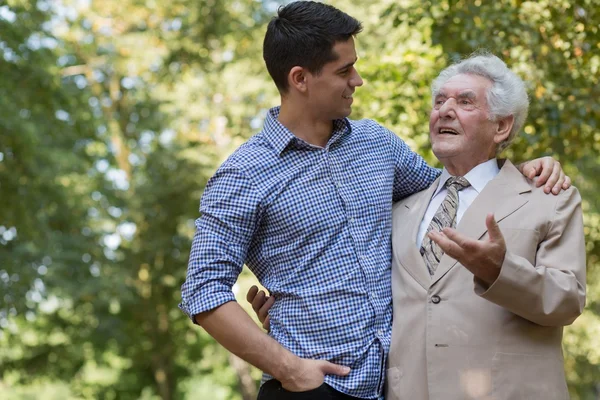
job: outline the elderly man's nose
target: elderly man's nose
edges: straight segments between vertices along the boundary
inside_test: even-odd
[[[455,116],[455,112],[454,107],[456,106],[456,102],[452,99],[447,99],[441,106],[439,109],[440,116],[443,117],[449,117],[451,118]]]

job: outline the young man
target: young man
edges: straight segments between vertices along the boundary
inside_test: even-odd
[[[430,186],[439,174],[394,134],[371,120],[349,121],[354,92],[363,82],[354,66],[357,60],[353,37],[362,29],[358,21],[330,5],[301,1],[284,6],[269,24],[264,43],[264,57],[268,70],[281,94],[281,106],[269,110],[263,130],[238,149],[218,170],[205,189],[189,264],[187,279],[182,288],[182,309],[225,347],[265,372],[267,381],[261,388],[259,399],[347,399],[352,398],[373,399],[382,397],[386,360],[391,338],[391,251],[390,244],[392,203]],[[231,289],[245,263],[278,300],[270,311],[271,337],[265,334],[236,303]],[[562,171],[556,170],[548,184],[559,189],[565,180]],[[543,181],[551,174],[555,164],[547,160]],[[528,166],[532,172],[543,163]]]

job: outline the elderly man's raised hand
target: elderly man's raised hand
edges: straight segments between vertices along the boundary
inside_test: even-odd
[[[486,224],[488,231],[488,237],[481,240],[472,239],[451,228],[445,228],[440,232],[431,231],[428,235],[445,253],[459,262],[475,275],[478,278],[490,286],[497,278],[505,258],[506,250],[506,245],[501,231],[492,213],[486,216]]]

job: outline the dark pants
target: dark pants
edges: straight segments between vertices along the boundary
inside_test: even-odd
[[[330,386],[324,383],[318,388],[305,392],[291,392],[284,389],[279,381],[272,379],[263,384],[260,389],[257,400],[358,400],[360,399],[338,392]]]

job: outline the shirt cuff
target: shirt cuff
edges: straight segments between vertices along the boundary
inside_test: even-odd
[[[216,308],[230,301],[236,301],[234,294],[230,291],[223,291],[215,293],[211,293],[207,294],[204,292],[198,292],[189,298],[184,300],[179,304],[179,308],[191,319],[194,324],[197,324],[194,317],[199,314]]]

